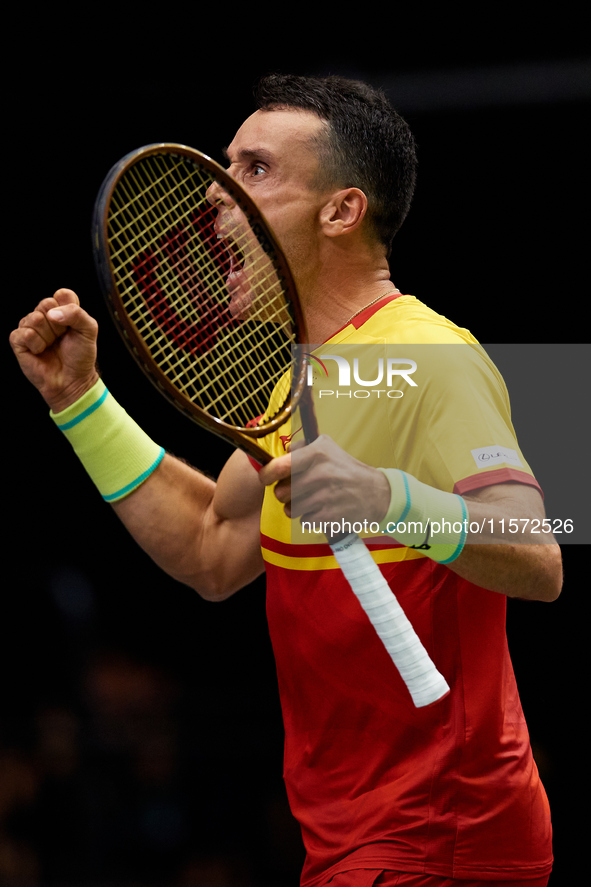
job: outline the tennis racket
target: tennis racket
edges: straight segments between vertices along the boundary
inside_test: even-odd
[[[143,371],[170,402],[201,426],[242,449],[262,465],[271,458],[256,441],[281,427],[298,407],[307,444],[319,436],[302,349],[291,346],[307,343],[304,320],[289,266],[274,235],[249,195],[214,160],[184,145],[159,144],[142,147],[123,158],[107,175],[96,201],[93,222],[94,255],[99,278],[116,325]],[[450,691],[446,682],[437,671],[362,540],[354,534],[330,542],[337,562],[402,676],[417,707],[430,704]]]

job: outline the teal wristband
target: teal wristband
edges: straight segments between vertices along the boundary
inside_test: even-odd
[[[380,525],[380,530],[390,535],[403,545],[422,551],[428,558],[443,564],[450,563],[459,556],[465,543],[469,519],[466,504],[461,496],[439,490],[419,481],[411,475],[397,469],[381,469],[388,479],[391,490],[391,499],[388,511]]]
[[[51,411],[50,416],[68,440],[105,501],[114,502],[124,498],[140,486],[154,472],[166,452],[143,431],[110,394],[103,381],[99,380],[93,387],[71,406],[56,414]]]

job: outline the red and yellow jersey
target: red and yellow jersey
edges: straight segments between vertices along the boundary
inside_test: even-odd
[[[425,709],[416,709],[401,678],[336,564],[324,537],[303,532],[298,521],[289,521],[271,491],[267,490],[261,520],[261,538],[268,579],[267,612],[276,661],[285,728],[285,779],[292,811],[300,823],[307,855],[301,884],[311,887],[325,883],[333,874],[355,868],[380,868],[486,880],[539,877],[551,869],[551,829],[547,800],[535,766],[508,651],[505,629],[506,597],[474,586],[418,552],[366,531],[362,535],[435,664],[451,686],[450,695]],[[498,372],[474,338],[409,295],[386,299],[362,313],[309,356],[319,427],[351,454],[374,467],[398,467],[437,488],[460,493],[509,480],[537,485],[514,436],[506,387]],[[283,455],[287,442],[300,438],[298,415],[263,443],[273,455]]]

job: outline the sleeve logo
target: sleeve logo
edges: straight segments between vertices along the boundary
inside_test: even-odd
[[[472,455],[478,469],[486,469],[501,464],[508,464],[518,466],[523,466],[516,450],[510,448],[497,445],[492,445],[471,450]]]

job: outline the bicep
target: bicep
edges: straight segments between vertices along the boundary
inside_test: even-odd
[[[258,478],[258,473],[244,453],[237,449],[229,459],[219,476],[213,497],[204,522],[203,535],[200,544],[200,562],[212,566],[206,592],[196,584],[196,590],[209,599],[222,600],[251,582],[264,572],[260,541],[260,520],[264,489]]]
[[[218,478],[212,502],[213,509],[217,518],[221,520],[234,520],[253,518],[258,526],[264,493],[264,487],[259,480],[258,473],[247,455],[242,450],[236,450],[227,461]]]
[[[471,513],[478,513],[482,510],[492,509],[497,513],[508,518],[541,519],[545,518],[545,511],[543,499],[539,488],[531,484],[516,482],[506,482],[487,485],[465,494],[464,499],[471,507]]]

